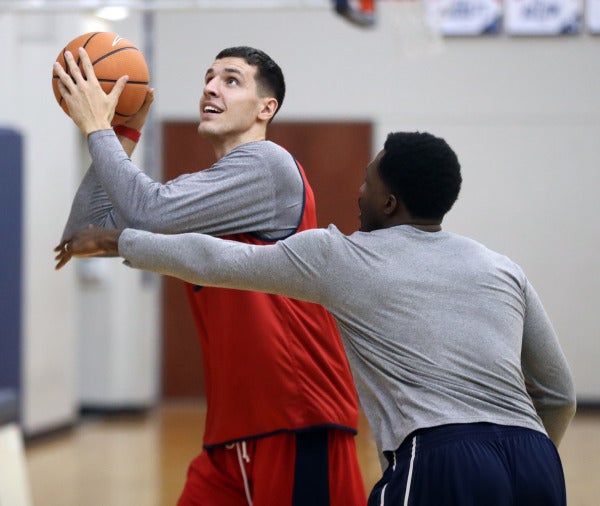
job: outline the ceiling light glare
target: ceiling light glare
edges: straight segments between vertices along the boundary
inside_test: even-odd
[[[124,19],[129,16],[129,9],[125,7],[113,6],[107,6],[96,10],[95,15],[98,17],[111,21],[119,21]]]

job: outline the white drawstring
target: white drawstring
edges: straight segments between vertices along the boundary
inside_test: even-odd
[[[414,436],[412,440],[411,455],[409,469],[405,494],[404,502],[404,506],[407,506],[409,498],[410,490],[412,479],[414,462],[416,453],[417,436]]]
[[[242,441],[242,457],[245,462],[249,463],[250,461],[249,454],[248,456],[247,450],[247,446],[245,441]]]
[[[385,491],[387,487],[387,482],[382,489],[381,491],[380,500],[380,506],[384,506],[385,504]],[[393,461],[391,465],[392,467],[392,471],[395,471],[396,467],[396,453],[392,451]]]
[[[407,506],[409,498],[410,489],[412,480],[413,468],[416,451],[416,436],[414,436],[412,440],[411,458],[410,462],[406,488],[403,506]],[[385,492],[388,484],[387,482],[381,490],[380,499],[380,506],[385,506]],[[396,453],[394,450],[393,454],[392,471],[395,471],[397,463],[396,457]]]
[[[253,506],[253,503],[251,495],[245,468],[244,461],[248,463],[251,461],[247,452],[246,441],[241,441],[241,450],[240,447],[240,443],[235,444],[238,460],[240,467],[244,484],[245,492],[246,496],[249,506]]]
[[[384,506],[385,504],[385,491],[387,487],[388,484],[386,483],[382,489],[380,497],[380,506]]]

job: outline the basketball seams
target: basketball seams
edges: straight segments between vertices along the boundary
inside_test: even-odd
[[[65,68],[67,75],[71,76],[70,71],[66,63],[66,58],[65,54],[67,50],[67,48],[70,44],[63,48],[62,57],[62,61],[61,65]],[[86,48],[90,41],[101,32],[93,32],[86,40],[82,46]],[[80,62],[80,58],[78,54],[76,63],[79,68]],[[62,107],[63,97],[61,96],[58,104]],[[58,79],[58,76],[53,74],[53,78]]]
[[[102,32],[93,32],[88,38],[83,45],[84,48],[88,45],[91,40]]]
[[[134,81],[128,80],[126,85],[141,85],[146,86],[150,83],[147,81]],[[99,83],[116,83],[117,79],[96,78]]]
[[[97,35],[102,32],[96,32],[92,34],[88,37],[88,38],[83,45],[84,50],[85,49],[93,38],[97,36]],[[78,54],[77,59],[77,66],[79,67],[81,60]]]
[[[93,60],[92,65],[94,65],[102,60],[122,51],[129,50],[134,50],[139,52],[139,51],[136,47],[132,46],[127,46],[125,47],[119,48],[115,50],[105,54],[98,58],[94,61]]]
[[[120,52],[127,50],[132,50],[136,51],[141,54],[138,48],[131,46],[128,46],[120,48],[105,54],[92,62],[92,67],[104,60]],[[141,84],[146,85],[150,83],[147,81],[128,80],[126,84]],[[107,79],[103,78],[98,78],[98,82],[116,82],[116,80]]]

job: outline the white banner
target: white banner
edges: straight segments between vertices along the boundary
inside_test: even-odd
[[[587,0],[586,13],[586,22],[587,28],[590,33],[596,34],[600,34],[600,0]]]
[[[488,34],[497,34],[501,32],[502,12],[502,0],[426,0],[428,24],[442,35],[455,36],[474,36]]]
[[[583,4],[583,0],[505,0],[505,31],[512,35],[549,35],[576,34],[581,31]]]

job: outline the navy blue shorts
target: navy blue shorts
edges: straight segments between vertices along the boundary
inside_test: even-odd
[[[524,428],[479,423],[448,425],[417,431],[406,439],[395,452],[385,452],[390,464],[370,494],[368,506],[566,506],[566,491],[562,465],[556,448],[549,438],[540,432]]]

